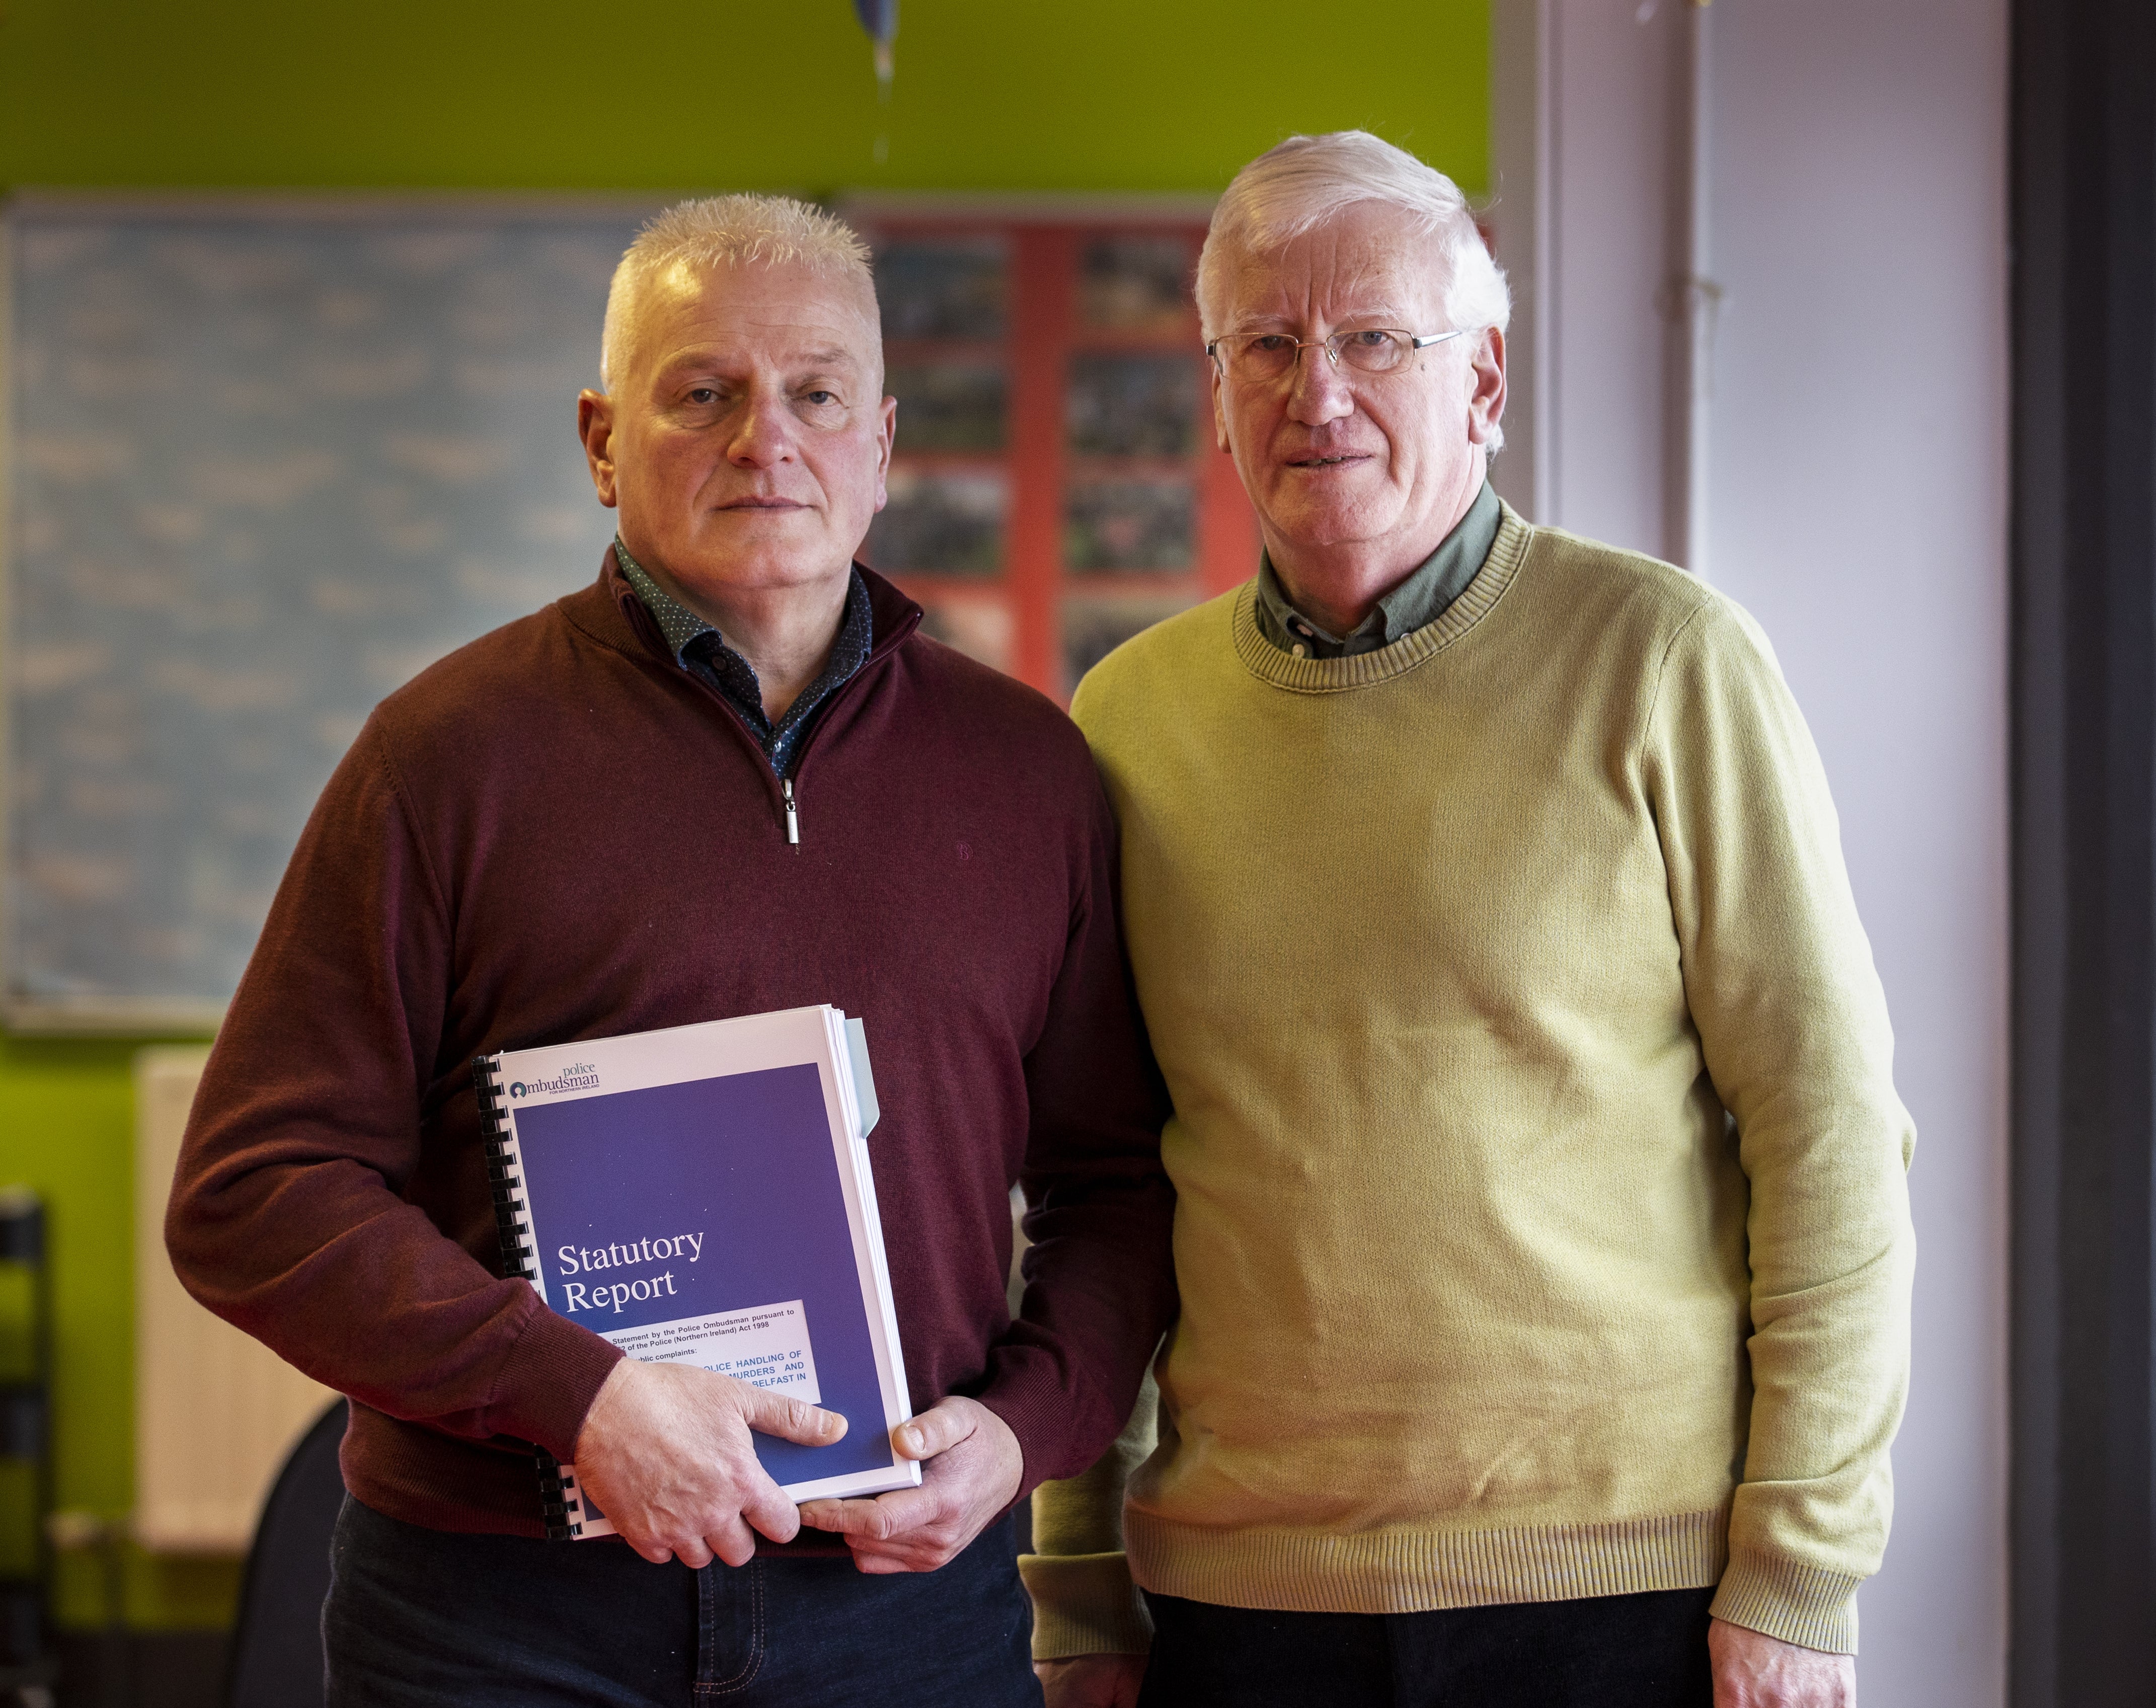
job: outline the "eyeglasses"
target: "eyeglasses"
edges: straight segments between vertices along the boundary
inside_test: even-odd
[[[1278,380],[1296,367],[1302,348],[1322,347],[1336,370],[1343,361],[1358,372],[1384,375],[1408,366],[1414,352],[1459,337],[1470,329],[1464,328],[1427,336],[1398,329],[1359,329],[1337,332],[1322,340],[1297,340],[1284,333],[1251,333],[1219,337],[1205,345],[1206,354],[1219,362],[1226,375],[1243,383],[1261,384]]]

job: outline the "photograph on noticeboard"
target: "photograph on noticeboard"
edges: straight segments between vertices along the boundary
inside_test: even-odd
[[[1188,237],[1173,234],[1128,234],[1097,238],[1086,245],[1080,264],[1079,292],[1082,320],[1089,328],[1123,332],[1169,333],[1183,330],[1195,317],[1192,287],[1197,255],[1195,245]]]
[[[1008,386],[1004,367],[992,361],[953,361],[941,362],[892,362],[886,371],[886,392],[898,401],[896,445],[899,454],[922,453],[995,454],[1006,449]]]
[[[1015,623],[1009,606],[999,598],[930,597],[922,601],[925,613],[920,633],[944,644],[992,668],[1008,672],[1014,664]]]
[[[1065,494],[1064,547],[1065,568],[1074,572],[1167,572],[1188,569],[1194,558],[1195,495],[1188,478],[1138,479],[1075,480]]]
[[[865,560],[880,572],[963,576],[994,576],[1004,568],[1009,489],[1008,476],[999,469],[970,472],[932,471],[894,465],[887,478],[888,504],[872,523],[865,547]]]
[[[1065,413],[1068,449],[1079,455],[1110,457],[1186,456],[1194,449],[1199,393],[1198,362],[1187,354],[1086,352],[1073,356],[1070,364]]]
[[[1122,644],[1149,627],[1188,608],[1194,601],[1188,598],[1127,596],[1099,598],[1081,597],[1065,599],[1060,613],[1066,690],[1075,687],[1086,673]]]
[[[1008,244],[999,235],[964,237],[908,239],[889,243],[875,256],[875,269],[884,336],[888,340],[998,340],[1007,326]]]

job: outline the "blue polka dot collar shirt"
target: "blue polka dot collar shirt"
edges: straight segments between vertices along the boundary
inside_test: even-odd
[[[792,777],[801,746],[821,708],[865,663],[873,645],[873,624],[870,593],[858,567],[851,570],[843,619],[824,669],[774,722],[764,713],[758,677],[749,661],[726,644],[716,627],[670,595],[635,560],[617,537],[613,549],[620,569],[653,617],[678,664],[712,686],[742,718],[778,777]]]

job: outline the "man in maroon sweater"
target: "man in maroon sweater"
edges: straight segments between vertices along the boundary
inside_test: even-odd
[[[1083,740],[1045,700],[916,633],[920,609],[851,559],[882,496],[894,429],[865,249],[844,226],[797,203],[732,197],[670,210],[626,255],[608,305],[605,393],[583,394],[580,423],[599,499],[619,511],[619,536],[595,585],[463,649],[382,703],[331,782],[300,842],[203,1081],[171,1203],[169,1248],[195,1296],[352,1400],[326,1637],[332,1704],[778,1703],[1037,1704],[1006,1513],[1035,1482],[1083,1469],[1116,1434],[1173,1304],[1158,1085],[1134,1013],[1117,934],[1112,828]],[[875,1500],[789,1504],[756,1461],[752,1429],[811,1444],[836,1439],[846,1421],[707,1371],[633,1362],[503,1275],[467,1062],[475,1054],[828,1001],[866,1020],[884,1110],[871,1148],[915,1418],[896,1433],[924,1483]],[[529,1443],[571,1460],[628,1542],[547,1543]],[[1005,1308],[1012,1182],[1032,1203],[1024,1310]]]

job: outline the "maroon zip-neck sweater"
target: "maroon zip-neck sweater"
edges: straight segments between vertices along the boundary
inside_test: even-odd
[[[1083,1469],[1117,1433],[1173,1306],[1170,1192],[1158,1157],[1164,1101],[1137,1019],[1117,933],[1112,822],[1082,738],[1042,696],[916,633],[920,609],[871,573],[875,646],[807,737],[793,779],[801,841],[789,846],[779,782],[737,713],[675,660],[609,557],[597,584],[462,649],[383,701],[335,773],[302,836],[201,1084],[171,1200],[167,1237],[178,1274],[202,1302],[353,1401],[342,1465],[353,1495],[388,1516],[441,1530],[542,1534],[530,1442],[564,1459],[619,1352],[502,1275],[468,1061],[475,1054],[827,1002],[866,1022],[883,1114],[870,1146],[911,1394],[919,1408],[953,1393],[976,1396],[1010,1424],[1025,1454],[1024,1485]],[[1008,1317],[1009,1187],[1022,1177],[1033,1206],[1022,1316]]]

